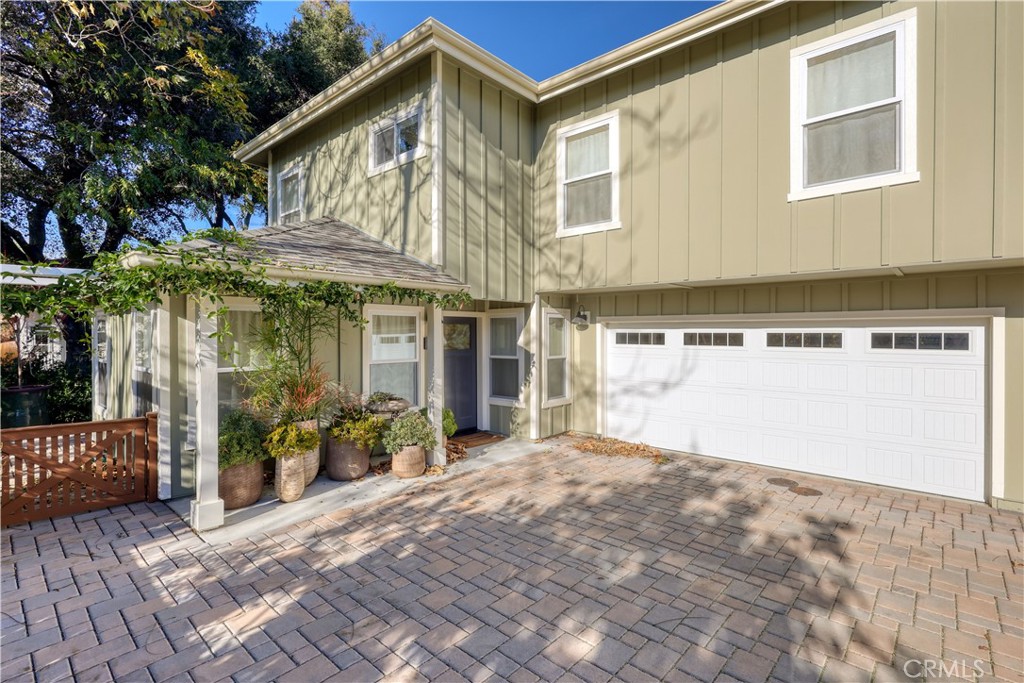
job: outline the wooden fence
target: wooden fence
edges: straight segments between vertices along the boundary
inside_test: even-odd
[[[19,428],[0,431],[0,457],[2,461],[2,498],[0,502],[0,522],[4,526],[105,508],[126,503],[157,500],[157,457],[156,412],[139,418]]]

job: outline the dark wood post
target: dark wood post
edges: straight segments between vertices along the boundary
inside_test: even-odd
[[[146,500],[155,503],[158,499],[158,448],[157,411],[146,412],[147,447],[146,452],[147,493]]]

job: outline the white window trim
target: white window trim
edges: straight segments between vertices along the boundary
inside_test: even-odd
[[[231,301],[232,297],[227,297],[225,303],[229,312],[250,312],[261,313],[262,309],[258,303],[252,302],[240,302],[237,300]],[[250,365],[243,367],[235,367],[234,363],[236,359],[232,357],[232,365],[228,367],[217,367],[217,374],[232,374],[236,372],[251,372],[259,369],[258,365]],[[219,322],[218,327],[219,331],[223,329],[223,324]],[[237,330],[231,330],[232,337],[237,334]]]
[[[573,342],[571,328],[570,312],[566,309],[549,309],[544,311],[542,329],[542,384],[541,388],[542,396],[542,409],[557,407],[572,403],[572,346]],[[565,357],[566,367],[566,396],[552,399],[548,399],[548,374],[547,369],[549,357],[549,322],[550,318],[562,318],[565,322]],[[558,356],[554,358],[561,358],[564,356]]]
[[[424,309],[416,306],[395,306],[378,304],[368,305],[363,307],[363,315],[367,322],[362,335],[362,394],[370,395],[370,368],[372,364],[403,363],[411,362],[407,360],[383,361],[372,363],[372,319],[374,315],[381,316],[415,317],[416,322],[416,356],[415,361],[417,365],[417,396],[414,402],[416,406],[425,406],[425,368],[423,348],[424,320]]]
[[[423,104],[420,103],[397,112],[392,116],[379,120],[370,126],[368,138],[368,175],[373,176],[395,168],[414,159],[420,158],[426,154],[427,150],[424,133],[425,118]],[[395,137],[395,147],[396,153],[394,158],[379,165],[375,164],[374,143],[376,134],[380,131],[389,127],[393,129]],[[413,116],[418,116],[418,142],[416,148],[410,151],[399,154],[397,153],[398,145],[398,124]]]
[[[522,337],[524,329],[524,311],[520,309],[501,309],[489,312],[485,320],[487,328],[485,340],[486,346],[485,352],[487,380],[486,385],[486,401],[490,405],[518,408],[524,407],[523,398],[523,388],[525,381],[525,351],[522,341]],[[516,399],[492,395],[491,366],[491,358],[504,359],[516,359],[518,363],[518,394]],[[516,322],[517,347],[515,356],[495,355],[491,351],[490,321],[496,318],[514,318]]]
[[[109,372],[110,368],[109,343],[109,320],[105,313],[97,313],[94,317],[92,335],[92,374],[94,406],[93,413],[99,419],[105,419],[109,402]],[[100,378],[100,352],[99,329],[101,322],[104,329],[103,337],[105,374],[103,378],[104,388],[103,394],[98,390]]]
[[[285,217],[297,213],[299,222],[304,220],[304,196],[305,192],[304,183],[304,171],[301,162],[296,161],[287,167],[278,174],[277,181],[277,224],[283,224]],[[289,178],[298,173],[298,204],[297,208],[284,213],[281,203],[283,196],[282,188],[284,180]]]
[[[920,181],[920,174],[917,168],[917,48],[916,9],[910,9],[792,50],[790,60],[791,107],[790,124],[790,191],[787,196],[788,202]],[[890,101],[900,101],[900,171],[845,180],[804,188],[804,127],[810,120],[805,117],[807,92],[806,82],[807,62],[811,58],[858,43],[896,30],[896,57],[895,72],[897,96]],[[877,102],[863,108],[874,108],[881,105]]]
[[[619,111],[614,111],[574,124],[560,128],[557,132],[557,153],[556,166],[557,170],[556,209],[556,237],[560,238],[612,230],[621,229],[619,180],[620,176],[620,161]],[[565,227],[565,186],[566,182],[565,161],[566,139],[571,136],[608,125],[609,133],[609,165],[611,173],[611,220],[579,226]]]

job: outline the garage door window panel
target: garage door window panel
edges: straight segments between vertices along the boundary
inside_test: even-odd
[[[769,332],[765,334],[766,347],[770,348],[801,349],[825,350],[830,349],[842,349],[844,345],[843,332],[814,332],[788,331],[786,332]]]
[[[913,351],[960,351],[967,352],[971,351],[970,332],[950,332],[938,330],[923,332],[897,331],[888,332],[870,332],[870,348],[874,350]]]
[[[711,331],[692,331],[683,333],[683,346],[704,346],[723,347],[742,348],[744,345],[744,333],[739,332]]]

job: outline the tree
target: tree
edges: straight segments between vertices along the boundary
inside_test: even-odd
[[[299,16],[283,33],[264,32],[252,24],[255,1],[216,3],[206,0],[165,3],[152,1],[64,0],[44,3],[19,0],[0,3],[2,89],[0,168],[4,178],[0,221],[2,252],[8,259],[41,262],[53,255],[74,266],[90,266],[97,253],[112,252],[127,240],[153,243],[188,231],[193,218],[202,217],[213,227],[246,227],[254,211],[265,204],[265,174],[231,158],[230,151],[356,67],[384,43],[378,34],[354,19],[346,1],[308,0],[299,7]]]
[[[225,121],[240,131],[251,120],[237,75],[211,61],[205,47],[223,33],[216,23],[217,5],[212,2],[78,2],[68,0],[46,3],[11,1],[0,4],[0,28],[5,36],[0,53],[4,97],[0,106],[0,169],[4,178],[1,221],[4,254],[13,259],[38,262],[59,251],[70,266],[89,266],[98,252],[112,252],[127,239],[153,243],[184,227],[179,207],[200,204],[215,192],[234,197],[259,197],[262,175],[230,158],[230,147],[205,133]],[[51,238],[59,240],[61,249],[54,249]]]

